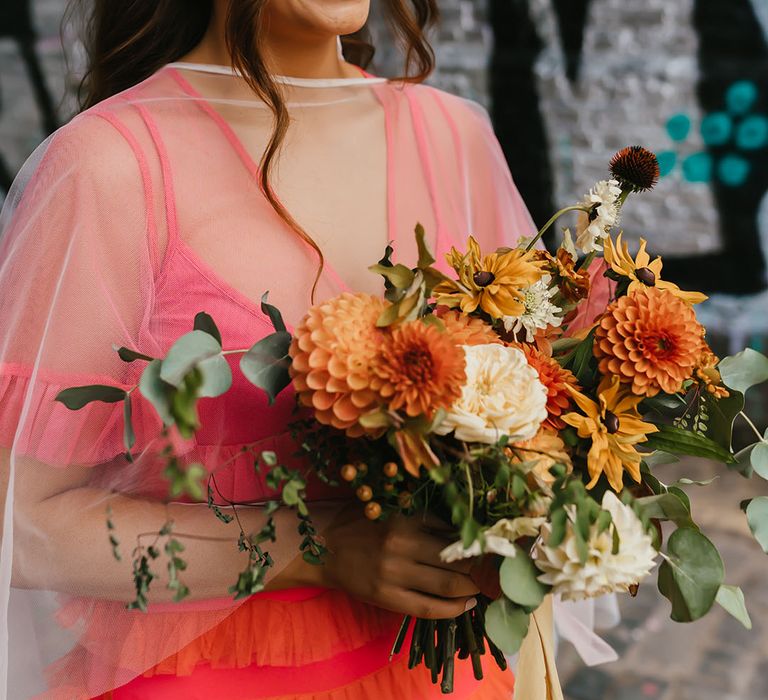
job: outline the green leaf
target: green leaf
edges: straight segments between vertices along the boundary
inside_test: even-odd
[[[590,364],[593,358],[594,346],[594,329],[577,347],[574,352],[572,366],[571,368],[573,373],[580,381],[582,385],[587,384],[590,377]]]
[[[123,433],[124,445],[128,456],[131,450],[135,444],[136,440],[132,422],[132,413],[131,394],[126,393],[124,400],[124,429]]]
[[[368,269],[372,272],[384,276],[391,284],[400,289],[407,289],[413,283],[415,276],[412,270],[399,263],[390,267],[378,264],[370,266]]]
[[[764,479],[768,479],[768,443],[761,441],[752,447],[750,459],[751,465],[755,472]]]
[[[503,592],[512,602],[527,608],[538,608],[549,589],[545,584],[539,582],[537,578],[541,573],[535,566],[532,560],[520,548],[516,547],[517,552],[515,557],[505,557],[500,568],[500,584]]]
[[[261,300],[261,310],[269,317],[272,324],[276,331],[279,332],[287,331],[287,329],[281,313],[277,307],[268,303],[267,301],[269,292],[265,292]]]
[[[199,363],[197,367],[201,373],[202,377],[202,384],[199,389],[198,396],[203,397],[217,397],[228,391],[232,384],[232,373],[230,365],[223,355],[218,354]]]
[[[428,268],[436,261],[425,240],[425,229],[420,223],[415,226],[415,235],[417,244],[418,258],[417,267],[422,268]]]
[[[171,425],[175,422],[170,409],[171,398],[173,391],[173,387],[163,381],[160,377],[162,366],[162,361],[158,359],[151,361],[144,370],[140,378],[139,389],[141,393],[152,405],[155,409],[165,425]]]
[[[689,504],[681,499],[678,494],[671,492],[663,493],[663,494],[636,499],[635,503],[639,506],[644,517],[651,519],[672,521],[683,527],[695,527],[691,519]]]
[[[660,425],[658,432],[650,434],[644,445],[653,449],[675,454],[683,454],[702,457],[727,464],[735,461],[730,451],[705,436],[668,425]]]
[[[269,399],[270,404],[274,403],[275,398],[290,382],[289,372],[290,360],[288,353],[291,341],[291,335],[285,331],[278,331],[258,341],[241,359],[240,367],[243,374],[251,383],[265,391]]]
[[[709,410],[709,417],[707,423],[706,436],[726,449],[731,450],[733,426],[735,420],[744,407],[744,395],[738,391],[732,390],[728,397],[717,399],[713,397],[707,397],[706,405]]]
[[[743,625],[748,630],[752,630],[752,622],[746,607],[743,591],[738,586],[725,585],[721,585],[716,598],[716,602],[720,605],[731,615]]]
[[[123,400],[126,396],[126,391],[118,387],[102,385],[88,385],[65,389],[58,393],[54,400],[63,403],[69,410],[78,410],[90,403],[96,401],[108,403],[115,403]]]
[[[222,345],[222,338],[219,329],[211,316],[205,312],[198,312],[194,319],[193,329],[201,331],[209,334],[217,341],[220,346]]]
[[[663,562],[659,570],[658,585],[660,591],[672,604],[671,618],[678,622],[689,622],[700,618],[710,610],[716,598],[724,577],[724,568],[722,560],[715,546],[702,534],[697,530],[686,527],[676,530],[670,537],[668,543],[668,559]]]
[[[121,360],[129,363],[138,360],[146,361],[148,362],[153,360],[154,358],[134,350],[124,347],[115,347],[116,350]]]
[[[502,597],[488,605],[485,616],[486,630],[493,643],[507,655],[512,655],[518,652],[527,634],[530,621],[530,615],[506,598]]]
[[[751,387],[768,380],[768,357],[754,350],[748,348],[732,356],[724,358],[718,366],[723,382],[729,388],[744,393]]]
[[[222,350],[221,346],[217,340],[206,332],[199,330],[195,330],[182,336],[173,344],[162,364],[160,378],[165,382],[177,388],[181,387],[187,374],[203,361],[220,354]]]
[[[758,542],[764,551],[768,554],[768,497],[762,496],[752,499],[749,503],[746,508],[747,521],[752,532]]]

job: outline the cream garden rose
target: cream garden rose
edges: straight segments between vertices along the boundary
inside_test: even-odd
[[[444,435],[454,431],[457,439],[468,442],[493,443],[506,434],[513,441],[531,439],[547,416],[546,406],[547,394],[535,369],[529,365],[523,352],[518,349],[495,344],[487,345],[464,346],[467,378],[460,399],[455,402],[436,430],[438,434]]]
[[[476,539],[468,548],[464,547],[462,541],[458,541],[445,548],[440,555],[442,560],[449,563],[463,559],[478,556],[483,553],[494,553],[506,557],[514,557],[517,553],[516,541],[523,537],[536,537],[546,521],[546,517],[520,517],[513,519],[501,519],[484,532],[484,546]]]

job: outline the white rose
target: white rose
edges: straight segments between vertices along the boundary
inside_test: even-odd
[[[538,580],[553,587],[553,592],[568,600],[580,600],[614,592],[625,591],[645,578],[654,567],[657,553],[652,544],[652,540],[631,508],[623,504],[612,491],[607,491],[602,502],[602,508],[611,513],[613,523],[607,530],[598,534],[598,526],[593,524],[587,545],[588,553],[587,562],[581,563],[571,522],[567,524],[565,537],[558,547],[546,546],[552,528],[548,524],[543,527],[541,538],[534,547],[533,556],[536,565],[543,573]],[[613,554],[614,530],[618,535],[619,551]]]
[[[533,437],[547,416],[546,406],[547,394],[539,379],[537,371],[528,364],[523,352],[518,349],[495,344],[464,346],[466,360],[466,381],[460,399],[456,401],[435,431],[442,436],[454,430],[456,439],[468,442],[494,443],[505,434],[513,441],[525,440]]]

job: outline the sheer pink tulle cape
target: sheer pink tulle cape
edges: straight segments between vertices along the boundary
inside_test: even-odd
[[[62,591],[54,564],[36,591],[8,590],[12,567],[23,569],[32,551],[56,561],[52,524],[39,523],[22,495],[26,483],[72,474],[72,486],[92,489],[96,508],[110,491],[156,501],[167,499],[158,418],[137,391],[133,394],[134,463],[124,460],[122,404],[96,403],[72,412],[53,399],[63,387],[96,383],[134,387],[145,365],[120,361],[111,345],[130,347],[151,356],[162,356],[202,309],[214,316],[227,349],[246,348],[273,330],[257,302],[266,290],[292,327],[307,310],[317,267],[316,254],[277,217],[258,186],[258,162],[272,128],[271,115],[236,78],[165,68],[140,85],[93,108],[59,131],[34,158],[7,200],[0,243],[0,441],[3,475],[9,485],[3,530],[28,544],[14,552],[13,537],[3,537],[1,582],[8,597],[2,622],[9,630],[8,645],[0,643],[0,666],[43,669],[8,676],[9,697],[87,698],[114,691],[114,698],[192,698],[190,687],[227,689],[203,696],[345,699],[377,697],[424,698],[438,695],[422,672],[407,672],[402,657],[388,664],[388,651],[400,618],[355,601],[338,591],[306,590],[258,595],[239,605],[227,599],[151,607],[147,614],[125,610],[123,603]],[[316,289],[316,302],[350,288],[380,293],[380,281],[365,271],[392,241],[396,259],[408,263],[417,258],[412,227],[421,221],[438,258],[473,233],[485,250],[511,244],[534,230],[486,116],[478,106],[426,86],[401,86],[375,81],[322,88],[285,86],[293,123],[273,181],[281,201],[323,248],[327,262]],[[264,500],[273,495],[242,446],[274,450],[286,464],[297,463],[288,426],[295,402],[289,390],[273,406],[239,374],[232,356],[234,388],[224,398],[201,402],[202,429],[192,441],[169,436],[182,460],[199,461],[216,474],[221,493],[236,500]],[[512,680],[488,667],[480,694],[465,663],[458,665],[456,697],[504,697]],[[270,549],[278,571],[295,556],[298,537],[290,527]],[[78,513],[69,513],[54,527],[77,538]],[[313,502],[339,497],[317,482],[308,489]],[[105,566],[110,553],[104,529]]]

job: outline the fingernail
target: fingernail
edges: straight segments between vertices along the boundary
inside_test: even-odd
[[[466,612],[474,608],[477,604],[477,599],[473,597],[467,601],[464,612]]]

